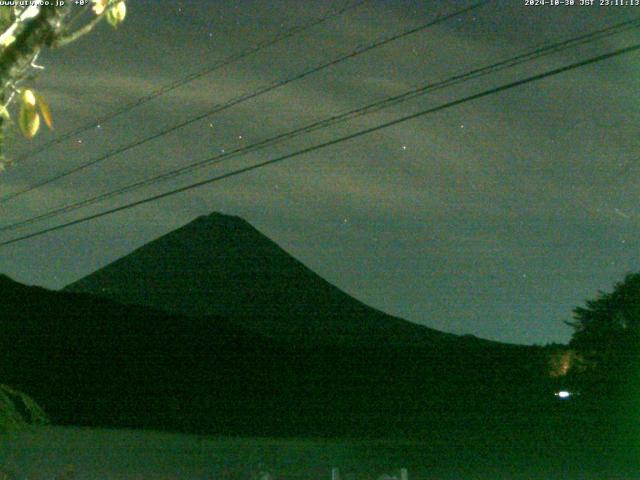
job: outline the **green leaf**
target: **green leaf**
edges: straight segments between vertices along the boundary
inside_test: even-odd
[[[36,110],[36,106],[37,102],[36,95],[32,90],[26,89],[20,93],[21,105],[18,122],[20,130],[27,139],[32,139],[37,132],[40,126],[40,118]]]
[[[49,107],[47,103],[44,99],[41,94],[35,94],[36,99],[36,103],[42,115],[45,122],[49,129],[53,129],[53,122],[51,112]]]
[[[123,22],[126,16],[126,4],[124,1],[120,1],[115,5],[108,10],[106,14],[106,18],[107,22],[115,28],[121,23]]]
[[[39,128],[40,124],[40,119],[35,107],[31,107],[23,103],[20,110],[18,123],[19,127],[23,134],[27,139],[32,139],[36,134]]]

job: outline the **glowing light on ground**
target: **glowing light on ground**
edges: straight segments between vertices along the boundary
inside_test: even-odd
[[[558,397],[561,399],[568,399],[572,394],[571,392],[564,390],[554,393],[556,394],[554,395]]]

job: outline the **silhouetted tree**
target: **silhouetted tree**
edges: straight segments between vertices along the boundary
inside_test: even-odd
[[[570,344],[584,359],[584,375],[592,384],[596,382],[603,386],[618,386],[633,381],[637,381],[640,371],[640,273],[627,275],[623,281],[616,284],[610,293],[600,292],[596,299],[587,301],[585,307],[574,308],[574,321],[568,323],[575,329]]]

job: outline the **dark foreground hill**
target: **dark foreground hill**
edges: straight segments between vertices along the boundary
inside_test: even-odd
[[[0,277],[0,380],[34,396],[58,423],[120,427],[126,426],[238,435],[431,435],[440,430],[477,425],[485,429],[490,424],[497,429],[534,424],[555,401],[544,376],[544,359],[538,349],[479,343],[421,347],[299,346],[246,331],[222,317],[198,317],[174,316],[144,307],[125,306],[90,295],[58,292],[27,286]]]
[[[258,333],[297,343],[367,345],[378,344],[439,346],[447,342],[460,342],[460,338],[385,314],[360,302],[321,278],[241,218],[215,213],[202,217],[141,247],[120,259],[68,286],[65,290],[96,294],[122,303],[144,305],[174,313],[194,316],[217,315],[234,319],[242,326]],[[481,341],[467,336],[464,341],[475,342]]]

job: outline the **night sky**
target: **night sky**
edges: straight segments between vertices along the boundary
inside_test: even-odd
[[[177,196],[2,248],[0,270],[21,282],[59,288],[203,214],[217,211],[241,216],[320,275],[362,301],[387,312],[440,330],[517,343],[567,342],[571,309],[638,269],[640,213],[640,135],[640,55],[636,52],[503,92]],[[441,80],[537,47],[640,16],[640,6],[524,6],[524,0],[501,0],[323,71],[180,130],[2,205],[2,224],[10,223],[163,171],[203,159],[372,102],[426,83]],[[6,155],[16,157],[59,135],[249,46],[345,5],[342,1],[256,0],[153,1],[130,1],[127,19],[117,31],[104,24],[93,34],[67,48],[42,55],[38,62],[46,67],[33,85],[49,99],[57,128],[28,142],[13,132]],[[179,122],[222,103],[394,33],[471,4],[460,1],[431,2],[374,0],[337,18],[193,82],[3,172],[0,194],[4,195]],[[638,42],[635,30],[413,100],[380,112],[69,214],[0,236],[2,240],[267,159],[505,83]]]

